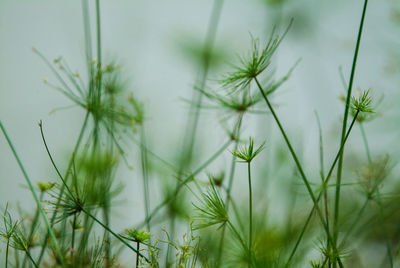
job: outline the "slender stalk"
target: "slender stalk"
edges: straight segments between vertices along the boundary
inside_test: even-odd
[[[8,266],[8,262],[9,248],[9,239],[8,237],[6,245],[5,260],[5,267],[7,268]]]
[[[368,204],[370,199],[367,198],[364,203],[360,210],[357,214],[357,215],[354,219],[353,223],[351,224],[349,229],[345,235],[341,243],[340,242],[340,246],[344,246],[346,243],[348,238],[352,232],[355,228],[366,208]]]
[[[154,208],[145,221],[148,220],[150,221],[160,210],[162,208],[170,202],[174,200],[182,187],[191,180],[205,168],[209,165],[220,155],[229,147],[232,142],[231,138],[230,140],[226,141],[216,152],[187,177],[181,181],[176,189],[174,194],[170,197],[163,200],[159,205]],[[142,223],[141,225],[138,226],[142,226]]]
[[[40,212],[39,208],[36,208],[36,210],[31,226],[28,238],[28,247],[27,251],[30,251],[30,248],[32,243],[34,231],[37,225],[39,216],[40,216]],[[44,192],[41,192],[39,198],[40,202],[44,201],[43,200]],[[24,268],[26,263],[27,257],[27,255],[26,255],[23,261],[22,265]]]
[[[140,267],[139,266],[139,254],[137,254],[136,259],[136,268]],[[138,240],[136,243],[137,243],[137,248],[136,249],[138,253],[140,249],[140,244]]]
[[[252,234],[253,216],[252,193],[251,174],[251,169],[250,160],[248,163],[248,175],[249,193],[249,236],[249,249],[248,253],[249,255],[248,266],[249,268],[251,267],[252,259]]]
[[[287,136],[285,131],[282,126],[278,117],[263,89],[261,85],[256,77],[254,77],[254,79],[267,105],[277,124],[291,154],[296,164],[298,170],[304,183],[311,198],[317,210],[318,214],[327,234],[329,240],[332,242],[331,236],[328,227],[327,229],[327,224],[319,207],[317,201],[313,192],[310,184],[305,174],[298,158]]]
[[[145,134],[144,125],[142,125],[140,129],[140,140],[141,140],[140,144],[141,162],[142,174],[143,178],[144,196],[145,213],[147,230],[150,232],[151,231],[150,226],[150,220],[148,219],[150,207],[149,192],[149,187],[148,166],[148,157],[146,147],[146,138]]]
[[[290,265],[293,258],[303,237],[307,228],[308,225],[313,215],[315,210],[313,205],[313,207],[306,220],[305,224],[304,224],[299,236],[291,253],[285,266],[286,268],[291,267],[288,265]]]
[[[316,205],[327,190],[327,185],[335,167],[338,161],[340,154],[344,147],[353,127],[356,121],[359,111],[357,111],[352,121],[346,134],[344,142],[339,149],[333,162],[329,170],[327,175],[322,184],[323,185],[322,190],[318,196],[316,201],[317,201],[313,206],[305,223],[303,227],[300,235],[297,241],[296,242],[295,246],[290,255],[285,267],[289,267],[290,264],[298,247],[298,246],[302,239],[305,231],[307,227],[314,212]]]
[[[39,268],[38,264],[36,263],[29,252],[30,251],[26,251],[26,255],[30,261],[31,261],[35,268]]]
[[[360,121],[359,125],[363,140],[364,145],[366,152],[368,161],[371,167],[373,165],[371,154],[367,137],[364,127],[363,123],[361,122]],[[388,236],[387,238],[386,236],[386,246],[390,267],[393,268],[393,257],[391,251],[391,247]],[[375,191],[376,189],[377,195],[377,202],[379,206],[380,210],[380,217],[383,222],[383,209],[380,197],[380,193],[379,191],[378,184],[376,184],[373,191]],[[360,212],[360,217],[364,210],[364,206]],[[366,203],[370,200],[368,197],[365,203]]]
[[[13,144],[8,135],[5,128],[4,127],[2,122],[0,120],[0,127],[2,131],[17,162],[23,174],[26,181],[38,207],[47,227],[49,233],[54,243],[54,246],[57,253],[59,255],[60,261],[63,267],[64,267],[64,261],[61,249],[53,231],[49,221],[45,213],[41,203],[38,197],[31,181],[18,155]]]
[[[76,226],[77,216],[78,215],[74,214],[73,221],[72,231],[71,246],[71,256],[73,255],[73,251],[75,242],[75,234]]]
[[[103,223],[90,213],[84,208],[81,210],[89,217],[99,224],[101,226],[110,233],[121,242],[126,246],[137,254],[141,257],[148,263],[150,263],[150,261],[142,254],[135,248],[134,248],[119,235]]]
[[[325,175],[324,168],[324,158],[323,143],[323,139],[321,123],[317,112],[315,112],[317,122],[319,131],[319,146],[320,166],[320,177],[321,175],[322,185],[324,182]],[[324,209],[325,215],[325,222],[326,220],[328,230],[330,230],[329,219],[329,215],[328,196],[328,192],[324,190],[324,205],[325,211]],[[326,246],[329,251],[330,247],[329,241],[327,238],[326,245]],[[330,258],[329,261],[329,265],[327,266],[330,266]]]
[[[202,52],[202,68],[199,81],[197,82],[195,88],[201,89],[193,91],[192,101],[193,105],[191,105],[187,122],[183,145],[184,150],[180,160],[178,178],[180,178],[185,168],[190,166],[192,159],[194,144],[200,117],[200,109],[203,96],[201,92],[205,88],[210,65],[212,52],[219,22],[224,1],[222,0],[215,0],[212,9],[212,13],[209,22],[204,45]],[[168,260],[170,247],[169,243],[166,256],[166,263]],[[170,220],[170,225],[174,225],[172,216]],[[176,191],[178,190],[179,184],[178,182],[176,186]],[[171,233],[172,239],[173,241],[174,233]],[[148,217],[146,215],[146,222]]]
[[[238,231],[230,221],[228,219],[227,223],[230,228],[238,239],[240,243],[241,243],[244,248],[248,248],[247,247],[239,232]]]
[[[315,204],[315,197],[310,185],[310,184],[305,174],[298,158],[294,150],[278,117],[263,89],[257,78],[255,77],[254,79],[267,105],[277,124],[283,137],[292,156],[294,160],[298,170],[300,174],[313,201]]]
[[[85,132],[89,117],[89,112],[86,112],[85,118],[80,131],[78,138],[74,147],[74,149],[64,176],[62,177],[67,181],[70,175],[70,170],[73,165],[74,159],[75,156],[82,141]],[[49,237],[49,233],[47,233],[45,237],[37,263],[40,266],[42,258],[43,258],[45,252],[47,241]],[[57,199],[56,207],[60,204],[62,196],[63,196],[65,188],[65,187],[64,183],[63,185],[62,183],[59,195]],[[50,223],[53,227],[57,214],[57,210],[54,210],[54,211],[51,218]]]
[[[341,144],[343,144],[346,132],[347,122],[349,112],[351,95],[352,95],[352,90],[355,73],[358,56],[365,16],[368,2],[368,0],[364,0],[364,4],[361,18],[355,50],[350,77],[347,93],[346,102],[344,113],[342,129],[341,140]],[[334,218],[333,235],[335,246],[337,245],[338,235],[339,230],[338,226],[339,214],[339,207],[340,197],[341,183],[343,164],[343,150],[342,150],[339,157],[337,176],[336,187],[335,199]],[[336,267],[336,263],[334,263],[334,267]]]
[[[227,187],[225,202],[226,210],[229,211],[229,207],[231,199],[231,191],[232,189],[235,170],[236,164],[236,158],[233,154],[232,157],[230,171],[228,185],[228,189]],[[217,267],[220,267],[223,248],[225,237],[226,224],[225,226],[222,226],[221,236],[218,249],[217,262]],[[240,139],[239,135],[243,117],[244,113],[240,113],[239,116],[238,120],[236,123],[237,125],[235,133],[234,132],[235,138],[234,151],[237,151]]]

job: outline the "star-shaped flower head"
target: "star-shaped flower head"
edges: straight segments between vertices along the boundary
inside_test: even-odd
[[[220,81],[224,87],[229,88],[234,91],[248,88],[253,79],[254,79],[266,69],[270,65],[272,56],[275,52],[292,24],[293,19],[289,25],[284,34],[280,37],[275,34],[275,30],[272,32],[269,40],[264,48],[260,49],[260,43],[259,39],[252,38],[252,48],[248,55],[239,58],[239,65],[235,66],[234,65],[235,71],[228,73],[226,77]]]

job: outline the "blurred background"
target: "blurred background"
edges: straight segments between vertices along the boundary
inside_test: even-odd
[[[207,89],[219,90],[218,82],[237,60],[237,56],[247,53],[251,44],[251,36],[260,38],[261,44],[267,40],[274,26],[282,34],[293,17],[293,25],[275,55],[271,66],[277,79],[285,75],[296,62],[301,59],[290,78],[273,97],[278,113],[306,167],[306,171],[318,178],[318,129],[314,111],[319,113],[324,136],[326,159],[330,162],[338,148],[344,105],[339,98],[345,91],[339,72],[340,67],[347,82],[349,77],[363,1],[355,0],[322,1],[302,0],[225,0],[223,6],[215,40],[214,52],[217,56],[211,67],[207,79]],[[57,181],[40,137],[38,122],[42,119],[48,143],[61,168],[65,168],[84,117],[84,112],[80,107],[60,108],[72,106],[71,101],[44,83],[44,79],[57,84],[56,79],[44,62],[32,50],[33,46],[50,60],[62,56],[74,71],[85,73],[85,50],[81,2],[52,0],[24,1],[0,0],[0,118],[7,129],[28,172],[34,181]],[[193,95],[193,88],[201,70],[198,55],[203,46],[213,6],[212,0],[109,0],[101,1],[102,44],[104,61],[115,61],[123,67],[122,75],[128,89],[143,102],[146,113],[146,129],[148,146],[160,156],[174,163],[181,147],[189,106],[187,100]],[[400,2],[393,0],[371,0],[368,7],[354,84],[354,88],[371,89],[375,100],[385,97],[377,110],[378,118],[365,125],[372,151],[377,155],[389,153],[394,164],[399,159],[400,109]],[[140,174],[138,146],[127,143],[125,149],[130,167],[121,164],[116,177],[125,185],[114,206],[112,227],[121,229],[133,226],[144,219],[143,202]],[[18,204],[28,212],[35,206],[5,139],[0,137],[0,206],[4,207],[8,201],[12,208]],[[242,137],[254,136],[257,144],[266,141],[266,150],[262,153],[273,162],[256,161],[259,171],[273,173],[280,169],[279,148],[284,149],[281,136],[268,114],[250,116],[244,121]],[[204,109],[201,114],[195,148],[195,163],[200,163],[212,154],[227,138],[221,122],[221,112],[213,109]],[[262,181],[258,185],[266,185],[262,195],[274,205],[267,210],[279,220],[283,217],[284,202],[280,196],[282,189],[292,179]],[[348,143],[346,157],[353,160],[349,165],[357,165],[357,152],[364,152],[359,130],[355,129]],[[205,171],[216,173],[229,166],[231,155],[228,151]],[[248,195],[241,190],[240,184],[246,185],[246,180],[239,180],[233,191],[240,198]],[[159,188],[152,197],[151,206],[155,206],[162,198]],[[246,168],[239,165],[236,177],[245,176]],[[151,178],[151,184],[156,186],[162,178]],[[299,181],[299,191],[305,193],[304,188]],[[160,227],[169,227],[166,221]]]

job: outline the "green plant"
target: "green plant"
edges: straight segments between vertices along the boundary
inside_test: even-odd
[[[0,128],[34,199],[35,209],[29,213],[18,207],[19,218],[13,215],[8,203],[2,211],[0,237],[4,244],[4,267],[121,267],[125,265],[139,267],[273,267],[313,267],[317,268],[378,266],[373,258],[379,259],[382,267],[395,267],[399,260],[398,248],[400,235],[398,231],[400,187],[397,182],[396,157],[378,153],[370,145],[368,123],[378,118],[377,105],[386,105],[380,100],[376,101],[371,89],[354,93],[355,76],[368,2],[364,1],[348,84],[340,72],[346,90],[346,96],[342,97],[344,111],[339,134],[334,131],[330,135],[340,136],[340,144],[332,145],[324,132],[326,121],[316,112],[319,151],[316,162],[309,154],[311,148],[305,148],[303,154],[299,142],[301,135],[292,133],[280,104],[287,82],[297,71],[299,60],[276,79],[279,48],[296,28],[296,18],[291,19],[281,35],[277,21],[267,40],[250,36],[250,49],[223,71],[222,59],[230,54],[228,44],[220,54],[216,38],[226,1],[214,0],[203,44],[189,44],[185,49],[196,56],[194,63],[198,73],[189,98],[184,98],[189,106],[182,131],[171,139],[166,133],[154,131],[152,107],[139,92],[133,92],[124,76],[120,62],[104,57],[102,4],[100,0],[91,2],[82,0],[82,6],[86,72],[73,71],[63,56],[50,61],[39,49],[32,49],[51,71],[56,81],[44,80],[46,85],[58,91],[83,112],[82,124],[74,145],[64,160],[46,133],[48,123],[40,120],[38,129],[53,177],[35,184],[26,169],[2,121]],[[128,195],[138,201],[141,208],[123,207],[123,214],[130,218],[120,223],[115,208]],[[264,1],[274,12],[279,10],[278,21],[286,17],[282,11],[284,5],[291,5],[291,1]],[[288,116],[297,119],[297,110],[305,104],[298,101]],[[255,146],[255,140],[268,140],[268,150],[262,153],[265,143]],[[160,148],[154,137],[168,144],[167,149]],[[332,159],[327,163],[326,153],[335,147]],[[150,69],[152,79],[160,74]],[[210,114],[219,120],[211,124]],[[122,183],[125,177],[135,183]],[[377,253],[370,256],[371,248],[376,248]],[[357,140],[364,147],[357,151]],[[299,123],[302,129],[309,124]],[[360,129],[359,138],[354,126]],[[248,142],[241,139],[250,135]],[[222,134],[216,135],[219,126]],[[175,131],[172,121],[169,125]],[[244,168],[238,162],[247,164]]]

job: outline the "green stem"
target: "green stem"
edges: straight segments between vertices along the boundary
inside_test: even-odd
[[[296,164],[298,170],[310,196],[317,210],[318,214],[327,234],[329,240],[332,242],[331,236],[327,227],[327,224],[319,207],[317,201],[313,192],[310,184],[305,174],[298,158],[287,136],[285,131],[282,126],[280,121],[276,113],[264,91],[261,85],[256,77],[254,77],[254,79],[267,105],[277,124],[291,154]]]
[[[31,192],[36,202],[37,206],[40,210],[40,212],[46,224],[49,233],[54,243],[55,248],[58,255],[59,255],[60,261],[63,267],[64,267],[64,261],[61,249],[53,231],[49,221],[46,215],[38,197],[31,181],[18,155],[15,149],[13,144],[10,139],[4,127],[2,122],[0,120],[0,127],[7,141],[22,172],[28,185]]]
[[[210,164],[221,154],[227,149],[232,142],[232,140],[229,140],[223,144],[214,154],[201,165],[191,174],[188,176],[178,184],[174,194],[171,197],[167,198],[163,201],[157,206],[156,206],[145,220],[146,223],[146,220],[150,221],[159,211],[162,208],[170,202],[174,200],[182,187],[191,180],[205,168]]]
[[[28,252],[30,251],[26,251],[26,255],[27,255],[30,261],[31,261],[35,268],[39,268],[38,264],[34,261],[30,253]],[[60,258],[61,260],[61,257]]]
[[[365,0],[362,13],[358,34],[352,66],[350,78],[347,93],[346,102],[343,121],[341,139],[341,143],[343,145],[347,126],[347,121],[349,112],[351,95],[352,95],[352,90],[354,78],[358,56],[365,16],[368,2],[368,0]],[[339,211],[340,193],[341,187],[341,183],[343,164],[343,149],[340,154],[338,165],[337,177],[336,186],[335,203],[334,214],[334,224],[333,229],[334,235],[333,235],[335,246],[337,245],[338,234],[339,228],[338,229]],[[335,262],[334,265],[335,268]]]
[[[350,125],[345,137],[344,142],[339,149],[326,177],[322,184],[323,185],[322,190],[319,195],[316,201],[317,201],[317,204],[321,198],[325,193],[327,189],[327,183],[328,183],[331,176],[341,153],[355,123],[358,115],[360,111],[357,111]],[[298,247],[298,246],[302,239],[305,231],[307,227],[314,212],[316,203],[314,203],[314,205],[310,212],[308,217],[302,229],[301,233],[289,258],[286,264],[286,267],[289,267],[290,264]]]
[[[230,221],[228,219],[227,223],[231,230],[235,235],[243,247],[243,248],[247,248],[246,244],[245,243],[240,235],[240,233],[238,231]]]
[[[366,134],[363,123],[360,122],[359,125],[361,133],[363,140],[364,146],[366,151],[368,162],[371,165],[373,163],[368,142]]]
[[[139,266],[139,254],[137,254],[136,259],[136,268],[140,267]],[[136,249],[138,253],[140,249],[140,244],[137,240],[137,248]]]
[[[34,231],[37,225],[39,216],[40,216],[40,212],[39,208],[37,208],[32,222],[31,228],[29,233],[28,242],[28,247],[27,251],[30,251],[31,246],[33,238]],[[41,193],[39,197],[40,202],[44,201],[43,200],[44,192],[41,192]],[[25,267],[26,262],[27,258],[27,254],[23,261],[22,266]]]
[[[7,238],[6,250],[5,265],[6,268],[8,267],[8,262],[9,248],[9,238]]]
[[[252,195],[251,173],[251,171],[250,160],[248,163],[248,175],[249,193],[249,235],[249,250],[248,254],[249,254],[248,266],[249,268],[251,267],[252,259],[252,236],[253,214]]]
[[[77,216],[78,215],[74,214],[73,221],[72,232],[71,247],[72,251],[71,249],[71,256],[73,255],[73,251],[75,242],[75,234],[76,224]]]
[[[322,182],[323,184],[324,182],[325,175],[324,168],[324,158],[323,143],[323,139],[321,123],[317,112],[315,112],[316,117],[318,125],[319,133],[319,146],[320,166],[320,174]],[[325,215],[325,222],[326,220],[328,230],[330,230],[329,221],[329,216],[328,199],[328,195],[327,191],[324,191],[324,205],[325,211],[324,209]],[[329,249],[330,248],[329,241],[327,238],[326,245],[327,249]]]
[[[229,207],[231,199],[231,191],[232,189],[235,170],[236,164],[236,157],[233,155],[232,157],[230,171],[227,191],[225,202],[227,212],[228,210],[229,212]],[[225,232],[226,226],[225,224],[222,228],[221,236],[218,249],[217,262],[217,267],[220,267],[223,248],[225,237]],[[243,113],[242,112],[239,116],[238,120],[236,123],[237,126],[234,134],[235,136],[235,140],[234,151],[237,151],[239,143],[239,137],[241,125],[243,117]]]
[[[110,233],[121,242],[126,246],[137,254],[141,257],[147,262],[150,263],[150,262],[147,258],[134,248],[119,235],[114,232],[114,231],[104,224],[94,216],[85,209],[83,208],[82,210],[85,214],[96,222],[106,230]]]
[[[294,160],[298,170],[305,184],[310,196],[314,203],[316,199],[312,190],[309,182],[305,174],[298,158],[294,150],[278,117],[275,111],[270,102],[257,78],[255,77],[254,79],[257,85],[259,90],[263,97],[270,111],[274,118],[286,143],[289,150]]]
[[[360,122],[359,125],[361,132],[363,140],[364,145],[366,152],[369,165],[372,166],[373,164],[371,155],[368,141],[364,127],[362,122]],[[379,206],[380,210],[380,216],[382,222],[383,220],[383,209],[381,201],[380,196],[378,185],[379,184],[376,184],[372,192],[376,191],[377,193],[377,202]],[[390,242],[388,237],[386,237],[386,246],[390,267],[393,268],[393,257],[391,251],[391,247]],[[363,208],[361,213],[361,210],[360,213],[359,219],[360,218],[363,211]],[[366,204],[370,200],[369,198],[366,200]]]
[[[150,207],[149,192],[149,188],[148,167],[148,157],[146,147],[146,138],[145,134],[144,125],[142,125],[140,129],[140,137],[141,141],[140,144],[141,162],[142,174],[143,178],[144,196],[145,213],[147,230],[150,232],[151,231],[150,226],[150,220],[148,219]]]
[[[68,179],[71,172],[69,172],[73,164],[74,158],[77,152],[83,138],[86,127],[88,122],[89,116],[89,112],[86,112],[85,118],[83,123],[77,140],[71,157],[64,177],[63,177],[65,181]],[[49,238],[49,233],[47,233],[43,242],[40,254],[39,253],[39,258],[37,262],[39,266],[44,255],[48,238]],[[62,183],[59,195],[57,198],[57,202],[55,206],[56,207],[58,207],[61,201],[61,199],[64,193],[65,187],[64,183],[63,185]],[[57,210],[54,210],[54,211],[51,218],[50,223],[53,227],[57,214]]]

